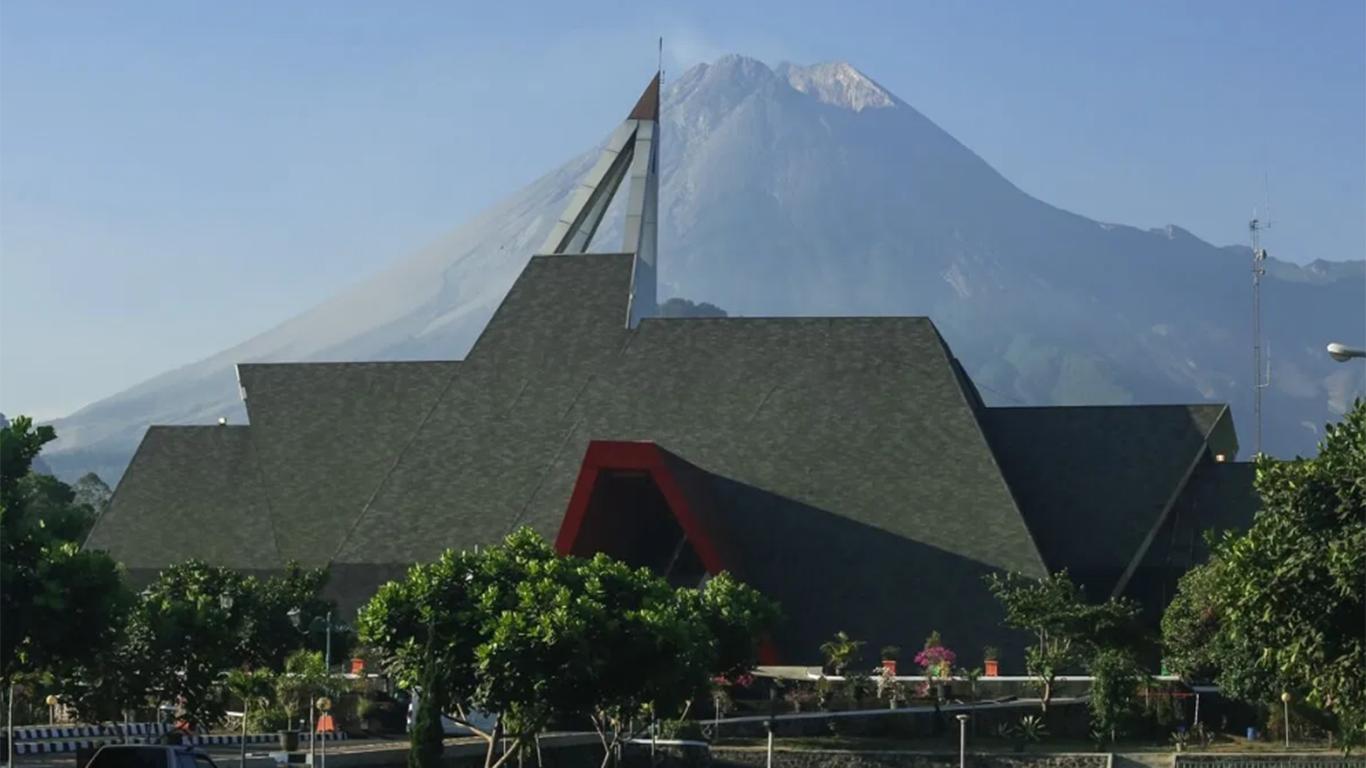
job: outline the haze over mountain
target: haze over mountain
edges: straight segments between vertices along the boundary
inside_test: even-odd
[[[1244,246],[1216,247],[1175,226],[1151,231],[1092,221],[1026,195],[934,123],[846,63],[770,67],[752,59],[730,56],[688,70],[665,89],[661,165],[660,294],[713,304],[732,315],[928,315],[933,319],[990,403],[997,405],[1231,401],[1245,456],[1252,454],[1249,250]],[[562,208],[567,194],[597,156],[595,148],[562,165],[424,250],[263,334],[83,408],[55,423],[60,439],[44,454],[56,472],[69,479],[93,469],[111,483],[120,476],[147,425],[246,421],[232,367],[238,362],[449,359],[463,356]],[[1357,341],[1366,311],[1366,263],[1318,261],[1302,267],[1273,260],[1264,283],[1264,321],[1272,364],[1264,421],[1266,451],[1282,455],[1312,452],[1322,426],[1366,391],[1363,366],[1334,364],[1322,350],[1329,340]],[[595,251],[619,247],[620,224],[611,218],[595,239]]]

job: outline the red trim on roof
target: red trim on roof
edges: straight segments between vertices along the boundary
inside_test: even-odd
[[[587,519],[593,493],[602,472],[616,470],[639,471],[647,473],[661,493],[708,574],[714,575],[727,571],[739,577],[735,561],[724,553],[724,548],[702,520],[696,499],[690,499],[666,458],[666,452],[653,442],[590,441],[555,543],[555,550],[561,554],[587,556],[595,553],[575,551]],[[760,664],[776,664],[778,655],[772,642],[766,638],[759,647]]]

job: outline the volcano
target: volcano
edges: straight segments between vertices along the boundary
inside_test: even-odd
[[[1229,402],[1251,448],[1250,250],[1241,246],[1217,247],[1176,226],[1149,230],[1096,221],[1059,209],[1024,193],[932,121],[847,63],[771,67],[750,58],[731,56],[690,69],[662,92],[658,298],[680,297],[744,316],[917,315],[932,318],[990,405]],[[54,423],[60,438],[43,454],[56,473],[69,479],[93,470],[112,483],[120,477],[147,426],[246,421],[233,366],[252,362],[450,360],[463,358],[598,154],[594,147],[498,203],[429,247],[264,333],[102,400]],[[1334,364],[1322,350],[1326,342],[1360,327],[1366,306],[1364,262],[1316,262],[1303,266],[1273,261],[1264,282],[1264,322],[1273,365],[1264,407],[1265,451],[1280,455],[1312,452],[1324,422],[1334,420],[1366,387],[1361,367]],[[621,216],[610,214],[594,241],[610,249],[621,240]]]

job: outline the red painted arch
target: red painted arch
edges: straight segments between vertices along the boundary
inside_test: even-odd
[[[731,554],[725,540],[707,524],[702,507],[706,502],[687,490],[689,486],[678,475],[675,468],[682,467],[698,472],[683,460],[651,442],[591,441],[586,451],[569,503],[555,542],[556,551],[563,555],[590,556],[593,552],[577,551],[588,519],[593,494],[602,473],[609,471],[634,471],[646,473],[655,484],[708,574],[713,575],[726,571],[741,579],[739,564]],[[776,664],[777,652],[767,637],[761,644],[759,654],[761,664]]]

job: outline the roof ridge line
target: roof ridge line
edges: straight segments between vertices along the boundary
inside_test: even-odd
[[[1153,541],[1170,514],[1173,507],[1184,492],[1209,447],[1209,440],[1215,429],[1230,412],[1228,404],[1222,404],[1218,417],[1212,421],[1209,427],[1202,432],[1201,440],[1189,465],[1164,505],[1162,510],[1112,590],[1112,596],[1118,596],[1127,585],[1151,546]]]
[[[519,526],[526,517],[526,513],[534,499],[544,485],[551,470],[560,458],[577,428],[583,423],[584,417],[580,416],[571,423],[565,430],[555,451],[543,468],[535,485],[523,503],[521,508],[505,530],[508,535]],[[569,415],[567,410],[565,415]]]
[[[1011,486],[1004,470],[996,456],[995,449],[981,422],[976,408],[972,405],[954,368],[955,358],[952,354],[945,340],[931,320],[930,327],[934,332],[940,353],[946,362],[954,391],[958,394],[968,414],[973,428],[980,439],[996,476],[1004,489],[1014,511],[1016,519],[1024,531],[1030,546],[1030,550],[1046,575],[1051,572]],[[962,374],[967,378],[967,373],[965,369]]]
[[[378,481],[364,504],[354,518],[329,559],[329,564],[333,563],[351,539],[360,523],[372,508],[373,503],[392,475],[404,456],[448,393],[459,371],[454,369],[420,421],[413,429],[404,444],[396,453],[392,462]]]
[[[123,486],[123,479],[127,476],[128,472],[144,449],[147,444],[146,433],[157,428],[162,428],[163,425],[149,425],[144,431],[143,437],[139,441],[138,446],[119,480],[104,507],[104,511],[100,513],[94,523],[81,542],[81,550],[85,550],[91,538],[101,527],[109,516],[109,512],[114,509],[113,504]]]
[[[257,476],[262,488],[262,495],[265,503],[267,516],[272,534],[272,543],[275,549],[278,561],[281,566],[285,566],[288,562],[280,548],[278,531],[274,514],[269,483],[258,459],[254,440],[249,428],[246,443],[249,456],[249,460]]]

